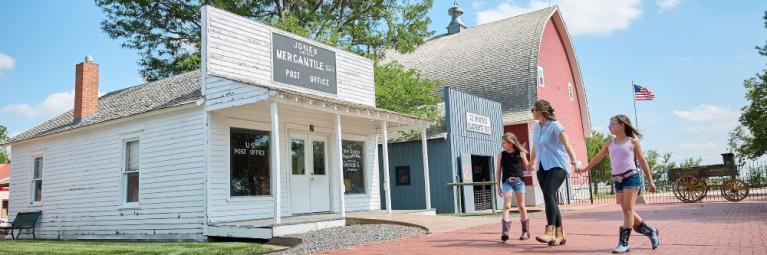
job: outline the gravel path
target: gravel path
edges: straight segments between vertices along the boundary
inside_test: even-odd
[[[384,224],[364,224],[362,225],[356,225],[324,229],[301,234],[290,235],[287,237],[299,238],[303,240],[301,244],[295,247],[279,252],[272,254],[309,254],[327,251],[369,243],[399,239],[426,234],[424,230],[419,228],[396,225]]]

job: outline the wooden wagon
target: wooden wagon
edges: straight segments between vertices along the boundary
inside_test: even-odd
[[[672,189],[675,196],[681,201],[688,203],[696,202],[703,199],[711,188],[720,188],[722,196],[726,199],[733,202],[741,201],[747,197],[749,193],[749,187],[747,183],[741,180],[737,179],[739,173],[735,164],[733,153],[722,154],[724,164],[670,169],[667,176],[672,183]],[[731,177],[725,180],[719,185],[710,185],[705,181],[710,177],[727,177]]]

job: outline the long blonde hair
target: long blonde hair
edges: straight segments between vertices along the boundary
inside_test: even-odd
[[[523,156],[527,154],[528,153],[526,149],[521,145],[516,137],[513,133],[509,132],[508,132],[504,134],[502,138],[507,142],[512,145],[515,150],[520,152]]]

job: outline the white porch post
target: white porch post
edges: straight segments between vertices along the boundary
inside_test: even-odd
[[[390,181],[388,151],[388,138],[387,121],[383,120],[381,123],[382,136],[383,152],[383,163],[384,183],[384,187],[386,203],[386,209],[388,214],[392,214],[391,205],[391,200]]]
[[[335,130],[336,148],[335,152],[337,165],[336,163],[337,172],[339,187],[339,196],[340,214],[342,218],[345,218],[345,192],[343,172],[343,165],[342,142],[341,117],[340,113],[336,113]]]
[[[429,167],[428,156],[427,145],[426,128],[421,128],[422,136],[421,134],[423,165],[423,170],[425,193],[425,201],[427,210],[431,210],[430,191],[430,184]]]
[[[271,108],[271,124],[272,138],[270,142],[271,156],[271,163],[272,169],[271,173],[272,177],[271,180],[272,194],[274,201],[274,218],[275,224],[279,224],[281,220],[281,200],[280,175],[281,171],[280,162],[280,153],[279,144],[281,140],[279,134],[278,106],[276,101],[272,101]]]

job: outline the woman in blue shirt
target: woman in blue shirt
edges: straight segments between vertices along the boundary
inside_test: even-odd
[[[575,155],[571,147],[568,142],[568,138],[561,123],[556,120],[553,109],[548,101],[542,100],[537,100],[531,110],[534,118],[538,122],[534,127],[533,147],[529,169],[537,170],[537,175],[544,197],[546,218],[548,223],[544,234],[536,237],[539,242],[546,243],[553,246],[566,244],[566,238],[562,226],[562,220],[556,197],[559,188],[566,178],[570,175],[572,162],[576,162]]]

